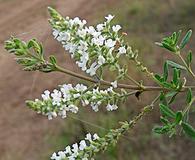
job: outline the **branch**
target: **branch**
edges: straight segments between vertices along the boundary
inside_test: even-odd
[[[75,77],[81,79],[94,83],[98,83],[102,85],[108,86],[112,86],[111,83],[111,82],[103,80],[96,80],[90,77],[76,73],[72,71],[61,67],[57,65],[56,66],[56,70],[54,71],[58,71]],[[133,90],[150,91],[169,91],[169,89],[157,86],[143,86],[143,88],[141,88],[135,85],[131,85],[123,84],[119,83],[118,86],[118,88],[130,89]],[[190,87],[193,91],[195,90],[195,86],[184,86],[182,90],[180,91],[182,92],[187,91]]]

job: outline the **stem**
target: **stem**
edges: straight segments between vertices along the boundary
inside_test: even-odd
[[[98,81],[90,77],[79,74],[74,72],[67,69],[65,69],[57,65],[56,64],[55,71],[57,71],[73,76],[78,78],[81,79],[94,83],[100,83],[101,85],[108,86],[112,86],[111,83],[111,82],[103,80],[98,80]],[[143,86],[145,87],[141,90],[144,91],[168,91],[170,90],[162,87],[156,86]],[[122,84],[118,84],[118,88],[121,88],[135,90],[140,90],[140,87],[133,85]],[[187,91],[190,87],[193,90],[195,90],[195,86],[184,86],[182,90],[180,91]]]
[[[191,107],[195,100],[195,96],[194,96],[191,101],[187,106],[184,111],[184,114],[189,111]]]
[[[185,66],[188,71],[195,80],[195,75],[192,70],[190,66],[187,65],[186,61],[185,61],[180,53],[178,53],[178,55],[181,60]]]
[[[139,89],[141,89],[145,88],[138,82],[129,75],[126,75],[126,78],[130,80],[132,82],[137,86],[141,88]]]

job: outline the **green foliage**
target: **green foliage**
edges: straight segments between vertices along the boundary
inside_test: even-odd
[[[176,53],[174,54],[179,54],[177,53],[181,51],[180,50],[184,48],[189,41],[191,37],[192,33],[192,30],[189,30],[186,34],[182,39],[179,45],[180,36],[181,38],[181,32],[183,31],[179,30],[181,31],[175,32],[170,36],[163,38],[163,40],[159,43],[160,42],[156,42],[157,45],[170,51],[171,52]]]
[[[182,127],[187,136],[188,136],[192,139],[195,140],[195,130],[190,124],[183,122],[182,123]]]
[[[179,46],[180,49],[183,49],[189,41],[191,37],[192,33],[192,30],[189,30],[183,38]]]
[[[16,59],[17,63],[23,66],[25,71],[34,71],[38,70],[44,72],[50,72],[55,70],[55,65],[56,61],[54,56],[51,56],[50,59],[50,63],[45,60],[43,50],[42,44],[35,39],[32,39],[30,40],[26,43],[23,41],[17,38],[11,37],[10,40],[5,41],[5,49],[16,56]]]

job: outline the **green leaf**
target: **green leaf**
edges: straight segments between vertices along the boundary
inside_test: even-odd
[[[192,91],[190,87],[187,92],[186,103],[189,104],[191,102],[192,98]]]
[[[177,84],[178,80],[178,75],[177,68],[174,68],[173,73],[173,80],[174,84]]]
[[[189,41],[192,34],[192,30],[189,30],[186,34],[182,40],[180,44],[180,49],[184,48],[185,46],[188,42]]]
[[[158,134],[163,134],[169,132],[169,130],[170,130],[168,126],[161,126],[163,127],[159,126],[157,126],[153,128],[153,132],[157,133]]]
[[[167,106],[163,104],[159,104],[160,106],[160,110],[162,114],[163,115],[171,118],[175,118],[175,113]]]
[[[188,67],[189,67],[192,61],[192,51],[189,51],[187,55],[187,60],[186,60]]]
[[[176,50],[177,52],[176,47],[173,47],[168,44],[169,43],[163,42],[162,43],[163,47],[172,52],[176,52]]]
[[[160,82],[160,83],[164,82],[164,77],[163,79],[160,75],[156,74],[154,76],[156,80]]]
[[[49,58],[50,62],[54,65],[58,62],[57,61],[55,57],[56,56],[51,55]]]
[[[164,81],[166,81],[168,77],[168,65],[166,61],[164,64],[164,74],[163,75]]]
[[[181,35],[181,31],[182,32],[180,29],[177,33],[175,41],[175,45],[177,45],[178,42]]]
[[[194,141],[195,139],[195,130],[190,124],[183,122],[182,123],[182,127],[186,135],[193,139]]]
[[[164,117],[161,116],[160,119],[160,121],[166,125],[170,124],[169,123],[168,119]]]
[[[181,111],[177,111],[175,119],[176,124],[179,124],[183,117],[183,115]]]
[[[173,89],[173,85],[172,84],[167,82],[163,82],[162,85],[164,88]]]
[[[169,60],[167,60],[167,64],[174,68],[185,70],[187,69],[183,66],[179,64]]]
[[[167,101],[167,97],[166,99],[164,92],[161,92],[160,95],[160,102],[165,105],[168,105]]]
[[[173,91],[172,94],[171,98],[169,100],[168,104],[171,104],[175,99],[179,92],[177,92]]]

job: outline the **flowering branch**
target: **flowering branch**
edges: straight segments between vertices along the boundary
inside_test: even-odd
[[[83,160],[87,160],[92,158],[98,153],[106,150],[109,146],[118,144],[117,143],[119,138],[126,132],[130,129],[134,128],[134,127],[137,123],[140,120],[147,114],[152,111],[153,108],[155,103],[159,98],[159,96],[157,96],[152,102],[151,104],[144,107],[140,113],[131,120],[130,121],[120,122],[121,126],[119,128],[115,129],[111,129],[104,137],[100,137],[96,134],[95,134],[92,136],[89,132],[86,136],[85,140],[81,140],[79,144],[76,143],[71,146],[73,147],[67,146],[64,151],[59,151],[58,153],[54,152],[51,157],[51,159],[56,160],[56,159],[61,160],[68,160],[73,159],[78,160],[82,159]]]
[[[127,34],[119,31],[122,29],[120,25],[112,25],[111,21],[115,16],[109,15],[105,17],[105,22],[92,26],[86,26],[86,20],[82,20],[77,17],[73,19],[67,17],[63,17],[55,10],[49,7],[48,9],[51,16],[50,22],[54,39],[60,42],[66,51],[68,51],[75,62],[87,75],[78,74],[68,69],[63,68],[57,64],[57,59],[53,55],[46,59],[44,54],[42,44],[35,39],[31,39],[27,43],[13,37],[9,40],[5,42],[5,49],[16,56],[16,61],[23,66],[25,71],[39,71],[47,73],[50,72],[60,72],[92,83],[91,87],[80,83],[76,85],[68,84],[60,85],[59,89],[55,89],[51,92],[47,90],[41,95],[42,99],[30,100],[26,101],[27,106],[38,113],[47,116],[49,120],[59,116],[66,118],[68,112],[77,113],[79,110],[79,106],[90,106],[95,113],[100,110],[103,105],[107,111],[113,111],[117,110],[120,104],[125,102],[130,96],[134,95],[138,98],[141,93],[147,91],[157,91],[161,94],[153,100],[151,104],[143,108],[141,112],[130,121],[121,123],[121,127],[111,130],[108,134],[101,138],[96,134],[87,134],[87,137],[78,144],[77,143],[66,147],[65,151],[61,151],[52,155],[51,159],[58,160],[72,160],[79,159],[86,160],[91,159],[97,152],[106,150],[111,144],[116,144],[120,136],[126,131],[134,126],[144,115],[152,110],[155,103],[159,100],[159,109],[161,113],[160,119],[163,125],[154,127],[153,132],[160,134],[167,134],[171,137],[181,132],[195,140],[195,129],[189,123],[189,115],[191,108],[195,101],[193,94],[195,87],[194,85],[186,85],[188,79],[183,76],[183,71],[189,73],[195,78],[191,65],[192,61],[192,53],[190,50],[185,58],[181,54],[183,49],[188,42],[192,34],[190,29],[180,41],[181,31],[175,32],[170,36],[165,37],[161,42],[156,44],[172,53],[180,58],[184,66],[176,62],[169,60],[165,60],[162,74],[151,72],[138,58],[138,51],[133,51],[131,47],[125,42],[124,37]],[[127,66],[120,62],[122,57],[127,58],[135,63],[141,72],[145,73],[154,82],[159,86],[147,86],[131,77],[128,73]],[[185,106],[173,110],[172,105],[176,101],[175,99],[181,91],[186,97]],[[105,70],[116,73],[116,75],[112,82],[104,80],[108,73]],[[128,80],[134,85],[128,84],[118,83],[122,79]],[[133,90],[130,92],[126,89]]]

